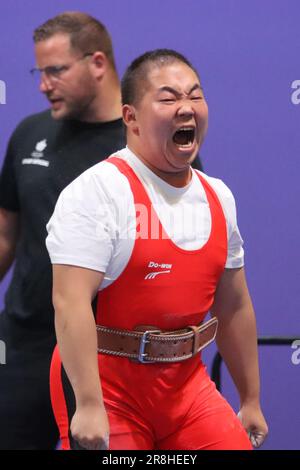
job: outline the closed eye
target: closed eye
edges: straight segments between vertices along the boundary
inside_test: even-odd
[[[175,99],[173,98],[170,98],[166,99],[161,99],[159,100],[160,102],[171,103],[175,101]]]

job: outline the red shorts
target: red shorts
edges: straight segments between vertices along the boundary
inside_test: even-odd
[[[231,407],[216,389],[215,385],[210,379],[203,364],[197,357],[182,363],[164,365],[158,364],[138,364],[123,358],[99,355],[99,366],[104,399],[110,425],[110,450],[222,450],[251,450],[252,446],[246,433]],[[70,449],[69,425],[75,410],[75,401],[72,389],[61,363],[57,347],[53,355],[50,376],[51,399],[54,412],[59,429],[63,449]]]

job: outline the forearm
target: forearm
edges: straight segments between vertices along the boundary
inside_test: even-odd
[[[14,259],[15,253],[15,247],[12,247],[10,243],[5,239],[3,239],[0,235],[0,281],[2,280],[8,271],[12,264]]]
[[[12,264],[15,256],[16,247],[19,235],[19,214],[0,208],[0,281],[5,276]]]
[[[97,404],[103,406],[102,394],[98,369],[96,327],[91,306],[83,302],[56,302],[55,324],[58,344],[63,364],[74,391],[77,407],[89,404]],[[56,304],[60,304],[59,308]]]
[[[256,324],[254,312],[245,277],[244,268],[230,269],[225,270],[220,281],[216,292],[215,301],[212,311],[213,315],[216,315],[219,321],[218,332],[216,340],[220,352],[227,366],[240,395],[241,403],[250,402],[254,402],[259,400],[259,374],[258,365],[257,342]]]
[[[260,387],[258,361],[256,324],[254,312],[247,285],[243,268],[237,269],[225,269],[218,286],[212,311],[213,315],[217,316],[219,323],[217,338],[218,347],[240,395],[240,406],[239,417],[245,429],[249,434],[252,444],[256,447],[261,445],[267,434],[268,428],[260,407]]]
[[[89,269],[66,265],[59,265],[53,264],[53,302],[55,310],[55,325],[59,349],[63,364],[74,391],[76,402],[76,410],[71,420],[70,429],[72,436],[82,446],[89,449],[107,449],[108,445],[109,425],[103,399],[98,368],[97,345],[96,327],[91,304],[103,280],[104,274]]]
[[[219,325],[217,337],[217,344],[220,352],[226,364],[239,393],[241,405],[248,403],[258,404],[259,400],[260,386],[257,347],[257,341],[256,324],[253,309],[248,307],[235,311],[233,315],[226,318],[219,318]]]

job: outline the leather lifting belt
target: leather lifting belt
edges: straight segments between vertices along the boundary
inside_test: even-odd
[[[201,350],[215,339],[218,321],[216,317],[198,326],[189,326],[185,329],[169,331],[163,331],[151,326],[139,326],[134,330],[125,330],[96,325],[98,344],[98,353],[128,358],[134,361],[142,363],[171,363],[184,361],[198,354]]]

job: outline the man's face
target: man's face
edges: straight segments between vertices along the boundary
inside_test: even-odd
[[[46,95],[50,103],[52,116],[55,119],[69,119],[92,120],[91,111],[96,94],[96,88],[95,81],[90,71],[88,61],[92,58],[77,51],[71,49],[69,36],[65,34],[57,34],[48,39],[35,44],[35,50],[37,68],[45,70],[41,73],[40,91]]]
[[[186,169],[195,158],[206,134],[208,122],[208,110],[198,78],[194,71],[184,63],[176,62],[159,67],[155,66],[149,71],[146,92],[135,107],[136,123],[135,132],[137,136],[135,140],[138,148],[133,149],[146,161],[159,170],[169,172],[176,172]]]

